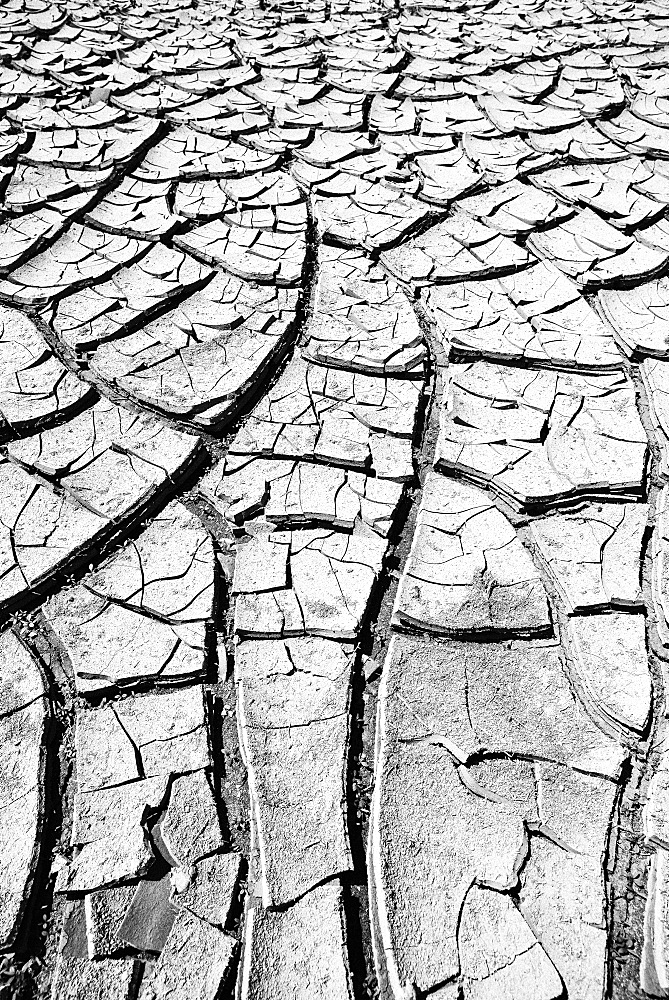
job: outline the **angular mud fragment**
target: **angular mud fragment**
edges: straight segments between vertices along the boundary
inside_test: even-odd
[[[447,635],[465,635],[490,632],[521,636],[550,630],[550,617],[546,594],[537,570],[509,521],[491,503],[482,491],[431,472],[425,482],[410,554],[403,572],[394,607],[393,625]]]
[[[90,960],[113,957],[126,946],[119,933],[125,916],[136,891],[135,885],[130,884],[101,890],[87,894],[84,899],[88,948],[88,955]]]
[[[161,877],[147,875],[138,883],[118,931],[120,937],[124,944],[141,952],[159,953],[163,948],[175,919],[176,913],[169,901],[170,881],[168,874]]]

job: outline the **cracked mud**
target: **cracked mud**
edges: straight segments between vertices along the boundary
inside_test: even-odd
[[[657,0],[523,0],[313,0],[72,0],[7,0],[0,20],[0,1000],[641,1000],[669,995],[669,432],[669,11]]]

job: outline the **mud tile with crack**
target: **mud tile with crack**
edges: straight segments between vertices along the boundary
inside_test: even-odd
[[[531,521],[529,528],[530,535],[537,548],[570,615],[611,606],[621,608],[644,607],[644,601],[641,589],[641,553],[649,509],[646,504],[585,505],[578,512],[558,513]]]
[[[66,229],[73,216],[78,216],[94,198],[91,192],[83,191],[54,202],[50,205],[19,215],[5,215],[0,225],[0,234],[2,238],[2,249],[0,259],[0,273],[5,275],[25,264],[37,255],[41,257],[45,247]]]
[[[669,358],[669,282],[666,277],[628,289],[609,289],[599,292],[598,300],[604,314],[612,326],[616,340],[627,356],[635,359],[644,355],[660,358]]]
[[[561,202],[554,196],[515,179],[495,188],[459,200],[458,205],[460,209],[478,219],[507,236],[526,235],[538,226],[568,218],[573,214],[573,210]]]
[[[656,523],[651,542],[652,564],[651,584],[657,627],[661,641],[665,648],[669,646],[669,487],[665,485],[661,490],[656,505]]]
[[[147,873],[154,861],[154,855],[142,823],[146,814],[159,808],[166,792],[167,775],[131,780],[124,784],[76,792],[74,800],[74,820],[70,842],[77,853],[73,860],[58,871],[54,891],[62,893],[88,893],[130,883]],[[107,725],[101,725],[97,734],[84,734],[93,741],[97,736],[113,738],[114,734]],[[77,734],[79,745],[83,740],[80,716]],[[98,743],[93,752],[101,753]]]
[[[240,1000],[351,1000],[353,995],[347,957],[344,905],[341,884],[335,880],[313,890],[291,907],[282,911],[263,910],[257,903],[247,911],[240,979]],[[310,940],[308,950],[304,948],[305,936]]]
[[[216,853],[200,859],[187,870],[179,868],[174,870],[171,875],[172,887],[170,902],[176,908],[185,909],[200,919],[222,928],[226,926],[233,908],[242,870],[242,856],[238,853]]]
[[[178,912],[161,953],[149,974],[145,974],[138,1000],[163,1000],[168,997],[178,1000],[215,1000],[220,994],[221,987],[231,972],[238,947],[237,941],[230,935],[184,909]]]
[[[650,714],[652,690],[651,676],[648,667],[645,632],[645,618],[641,615],[615,613],[607,615],[592,615],[572,617],[566,624],[565,635],[567,646],[571,653],[571,675],[573,683],[590,715],[604,731],[622,742],[633,743],[643,734]]]
[[[562,57],[562,70],[557,87],[551,93],[547,101],[561,107],[572,106],[579,108],[582,115],[588,119],[595,119],[618,110],[625,105],[625,94],[621,81],[600,53],[584,51]]]
[[[571,292],[572,300],[557,308],[534,312],[532,307],[515,306],[511,296],[518,302],[520,282],[503,278],[432,287],[421,291],[421,303],[429,320],[433,323],[445,353],[472,355],[511,361],[524,361],[544,367],[573,368],[583,371],[604,371],[622,367],[622,359],[611,332],[585,300]],[[550,265],[540,264],[514,277],[527,278],[528,284],[539,269],[548,271]],[[542,309],[538,303],[533,302],[534,309]],[[561,280],[568,286],[568,280],[560,275]]]
[[[641,989],[651,995],[658,996],[666,993],[669,988],[669,941],[666,930],[667,926],[667,908],[669,904],[669,851],[665,846],[656,850],[651,859],[648,877],[643,942],[639,977]]]
[[[605,865],[610,828],[617,823],[616,785],[598,778],[543,762],[536,764],[538,795],[541,806],[541,819],[551,830],[551,837],[533,836],[528,860],[521,874],[520,909],[557,967],[569,996],[585,1000],[596,1000],[601,996],[607,980],[607,944]]]
[[[168,200],[170,189],[169,182],[152,183],[137,178],[132,175],[123,179],[119,185],[86,213],[85,218],[92,225],[106,232],[156,241],[170,234],[180,222],[179,218],[171,212]]]
[[[180,476],[198,460],[198,440],[156,424],[151,418],[129,415],[105,401],[68,422],[9,446],[13,460],[0,464],[0,482],[5,504],[2,517],[3,533],[3,582],[0,598],[6,606],[26,597],[29,591],[46,583],[51,575],[75,563],[100,542],[147,509],[163,491],[170,491]]]
[[[207,473],[199,485],[199,491],[214,508],[233,524],[241,526],[262,511],[267,519],[281,529],[313,524],[326,524],[333,527],[351,529],[360,521],[381,535],[388,535],[404,491],[402,484],[343,469],[317,464],[240,456],[227,456]]]
[[[187,870],[223,847],[223,841],[211,782],[204,771],[197,771],[174,779],[171,785],[168,805],[164,816],[160,822],[160,831],[165,848],[174,862],[174,866]]]
[[[412,707],[398,739],[424,739],[444,746],[460,760],[466,761],[481,750],[549,759],[587,773],[597,773],[609,778],[617,777],[624,754],[623,747],[592,724],[571,690],[559,643],[554,640],[514,641],[501,644],[450,642],[438,645],[406,637],[393,637],[388,662],[394,679],[388,698],[403,697]],[[438,707],[433,703],[435,684],[450,695],[448,706]],[[417,658],[412,678],[405,677],[406,667],[412,656]],[[468,710],[460,709],[466,692]]]
[[[392,620],[393,626],[449,635],[465,635],[492,632],[501,635],[533,635],[550,630],[550,618],[546,594],[538,572],[510,523],[481,491],[431,472],[425,482],[410,553],[402,575],[395,603]]]
[[[80,193],[86,190],[101,187],[110,180],[113,174],[112,166],[103,171],[48,166],[44,164],[28,164],[18,163],[4,192],[3,209],[14,212],[24,212],[47,206]]]
[[[297,300],[294,291],[253,284],[219,272],[209,284],[173,310],[154,320],[141,330],[100,346],[90,364],[94,374],[104,382],[146,405],[197,427],[217,426],[232,418],[272,364],[276,364],[289,347],[289,336],[296,316]]]
[[[554,157],[536,150],[519,135],[505,135],[501,132],[495,131],[484,135],[465,134],[462,141],[463,147],[471,158],[483,168],[486,178],[492,182],[503,183],[524,175],[528,171],[554,162]]]
[[[157,117],[162,117],[168,111],[184,107],[190,103],[194,103],[198,99],[196,95],[162,80],[154,79],[123,94],[116,94],[113,101],[118,108],[133,113],[147,114]]]
[[[370,251],[391,246],[408,236],[428,213],[428,207],[411,197],[382,184],[361,180],[355,185],[352,193],[329,197],[315,195],[313,201],[314,211],[322,236],[344,247],[358,247]]]
[[[648,357],[640,364],[639,369],[645,390],[649,418],[657,439],[660,453],[660,474],[665,478],[669,478],[669,365],[666,360]]]
[[[0,662],[2,666],[2,680],[0,684],[0,794],[0,839],[2,863],[0,867],[2,874],[0,940],[5,948],[14,944],[30,901],[39,858],[44,827],[46,760],[50,707],[44,680],[37,663],[12,631],[5,631],[0,638]]]
[[[458,915],[472,881],[501,890],[513,888],[527,849],[527,832],[513,805],[487,801],[474,795],[461,783],[455,767],[444,749],[421,742],[398,742],[393,718],[388,718],[386,705],[379,720],[370,850],[371,891],[378,921],[375,948],[396,1000],[415,990],[428,991],[455,978],[461,970],[457,944]]]
[[[29,261],[20,265],[0,282],[0,299],[22,306],[41,306],[53,299],[80,288],[89,281],[107,277],[120,268],[140,258],[151,247],[150,243],[117,235],[111,235],[74,223],[61,238]]]
[[[381,263],[396,277],[413,286],[458,282],[468,279],[493,277],[514,272],[531,264],[535,259],[531,254],[494,230],[461,212],[432,227],[412,241],[396,248],[383,251],[380,256]]]
[[[584,121],[580,124],[561,129],[551,133],[527,133],[524,138],[537,155],[542,155],[547,159],[539,165],[550,167],[562,165],[564,157],[577,163],[589,163],[593,162],[610,163],[625,160],[628,156],[627,151],[604,135],[596,128],[597,122],[592,124]]]
[[[203,677],[207,669],[207,629],[214,616],[215,560],[211,540],[197,518],[177,502],[172,502],[142,534],[79,585],[63,590],[44,607],[46,616],[68,652],[78,693],[88,695],[149,682],[172,684]]]
[[[667,251],[646,245],[621,232],[587,207],[579,212],[574,217],[555,228],[532,234],[528,237],[528,247],[541,258],[552,262],[588,290],[616,284],[620,281],[639,281],[652,278],[665,268],[669,255]]]
[[[148,810],[157,811],[165,797],[170,774],[186,774],[209,767],[210,761],[202,688],[194,687],[163,695],[147,695],[98,709],[80,710],[77,715],[76,742],[76,776],[75,813],[70,842],[77,852],[70,863],[58,872],[55,891],[63,893],[84,893],[128,882],[146,873],[155,856],[142,823]]]
[[[348,738],[348,703],[353,655],[351,648],[323,639],[308,637],[284,641],[251,641],[238,644],[235,669],[239,692],[238,717],[260,851],[260,869],[256,891],[265,906],[279,907],[294,902],[321,882],[352,869],[345,812]]]
[[[197,686],[173,692],[121,700],[113,709],[121,725],[141,757],[144,776],[160,775],[170,772],[185,773],[209,766],[211,762],[209,749],[202,687]]]
[[[666,156],[668,130],[660,125],[645,121],[625,109],[612,118],[604,118],[597,120],[595,124],[605,137],[623,148],[630,154],[636,154],[642,156]]]
[[[517,1000],[554,1000],[563,995],[562,980],[542,944],[508,895],[474,885],[468,892],[463,905],[458,932],[458,949],[460,957],[462,980],[462,996],[468,1000],[481,1000],[494,994],[512,996]]]
[[[103,127],[125,120],[126,116],[121,110],[101,101],[88,103],[84,102],[69,106],[51,106],[37,99],[27,101],[11,111],[7,116],[13,121],[32,131],[50,131],[64,129]]]
[[[347,641],[356,639],[365,618],[371,593],[381,570],[388,542],[375,534],[351,534],[315,528],[261,534],[237,545],[232,591],[235,596],[234,627],[239,638],[277,638],[308,635]]]
[[[478,103],[495,127],[507,134],[533,132],[552,132],[581,122],[580,110],[554,106],[540,101],[535,103],[515,99],[505,94],[490,93],[478,96]]]
[[[51,1000],[77,1000],[85,996],[91,1000],[134,1000],[139,979],[137,964],[132,958],[114,959],[101,959],[94,962],[89,961],[86,945],[86,930],[83,900],[78,899],[66,905],[51,986]]]
[[[55,419],[62,419],[96,400],[93,390],[68,370],[54,354],[33,322],[19,311],[0,305],[0,410],[8,435],[30,432]]]
[[[23,162],[84,169],[104,169],[110,166],[118,166],[128,161],[151,143],[159,131],[160,123],[143,116],[129,116],[125,121],[100,127],[77,127],[69,129],[46,130],[37,132],[29,150],[21,155]]]
[[[416,156],[415,161],[416,176],[421,180],[420,199],[440,207],[447,207],[455,200],[481,186],[482,174],[467,156],[461,146],[455,144],[452,149],[444,149],[439,152]],[[425,118],[423,118],[423,130],[425,127]]]
[[[118,519],[146,506],[160,488],[170,490],[180,476],[191,467],[198,454],[199,441],[190,435],[169,428],[147,415],[137,415],[121,409],[107,400],[102,400],[93,407],[64,424],[8,445],[9,457],[27,470],[45,478],[53,487],[62,489],[69,500],[103,518]]]
[[[273,232],[236,225],[229,225],[221,220],[216,220],[175,238],[174,242],[177,247],[192,253],[206,262],[223,268],[231,273],[249,281],[276,283],[280,286],[288,287],[299,283],[305,258],[306,248],[304,236],[300,233]]]
[[[406,298],[391,278],[359,251],[324,246],[320,248],[314,313],[306,330],[307,341],[301,352],[305,359],[316,363],[369,374],[419,378],[423,376],[426,348],[415,315]]]
[[[55,303],[50,312],[50,322],[55,332],[68,347],[78,352],[93,350],[106,341],[121,337],[140,324],[144,325],[158,312],[164,311],[174,299],[196,290],[213,276],[213,271],[188,255],[159,244],[136,262],[117,271],[110,280],[76,291]]]
[[[412,380],[378,378],[309,364],[300,358],[294,358],[257,406],[230,446],[230,454],[314,460],[354,469],[374,472],[380,477],[404,481],[413,477],[411,445],[421,387]]]
[[[306,230],[307,220],[306,205],[303,194],[289,175],[277,171],[229,179],[224,178],[182,181],[176,189],[174,207],[176,212],[187,218],[204,219],[213,216],[222,216],[225,222],[263,229],[291,232],[300,232]]]
[[[80,695],[97,695],[148,684],[173,685],[200,678],[206,674],[206,635],[204,623],[192,623],[187,628],[140,614],[91,594],[84,586],[61,591],[46,609],[47,616],[67,650],[73,665],[77,690]]]
[[[653,177],[652,172],[639,157],[606,164],[577,164],[554,168],[532,175],[532,182],[543,190],[552,192],[571,203],[590,207],[605,218],[613,226],[620,229],[629,230],[653,221],[664,212],[665,206],[641,193],[644,182]]]
[[[179,126],[150,149],[133,173],[140,179],[156,182],[171,180],[202,178],[235,177],[271,170],[277,165],[278,157],[272,154],[262,153],[231,140],[199,133],[188,126]]]
[[[515,506],[534,509],[577,498],[602,497],[633,499],[643,492],[647,451],[647,440],[635,406],[633,388],[622,373],[582,376],[543,372],[476,362],[469,365],[450,364],[447,398],[441,410],[439,436],[435,456],[435,467],[488,486]]]
[[[602,857],[617,786],[587,772],[615,778],[621,761],[620,749],[593,726],[570,692],[568,682],[557,661],[557,644],[515,643],[507,647],[451,643],[444,645],[397,638],[392,641],[380,693],[371,845],[374,901],[378,918],[377,931],[394,995],[401,998],[408,983],[425,990],[456,977],[461,969],[456,940],[460,906],[472,882],[498,890],[514,888],[521,869],[532,928],[541,920],[539,938],[544,946],[552,934],[559,947],[548,951],[561,976],[590,967],[603,981],[605,936],[602,920],[604,897]],[[483,745],[499,756],[457,771],[453,761],[481,753],[462,728],[468,710],[474,727],[490,727]],[[537,763],[544,793],[538,796],[531,764],[506,759],[518,755],[564,762],[568,767]],[[462,691],[468,690],[468,706],[454,704],[448,663],[462,672]],[[538,677],[551,691],[529,707]],[[518,742],[502,735],[511,720],[524,731]],[[536,845],[546,843],[548,856],[533,869]],[[574,945],[584,933],[598,947],[584,950]],[[538,984],[531,980],[519,995],[533,996]],[[535,829],[544,835],[534,838],[527,861],[527,839]],[[559,869],[562,864],[571,876],[563,882]],[[558,693],[563,708],[548,704]],[[480,687],[482,666],[488,678]],[[593,910],[597,918],[589,930]],[[589,923],[580,923],[584,911]]]

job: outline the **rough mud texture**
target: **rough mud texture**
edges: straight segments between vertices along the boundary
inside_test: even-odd
[[[669,995],[669,715],[665,700],[669,627],[669,12],[659,0],[433,0],[103,0],[99,3],[7,0],[0,16],[0,1000],[462,1000],[638,1000]]]

